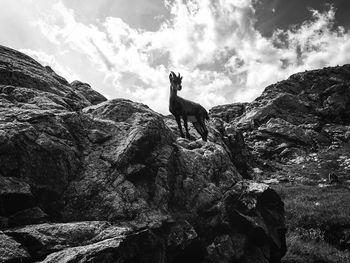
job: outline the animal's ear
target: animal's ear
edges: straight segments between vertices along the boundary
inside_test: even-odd
[[[174,72],[172,70],[171,73],[170,72],[169,77],[170,81],[172,81],[175,76],[176,76]]]

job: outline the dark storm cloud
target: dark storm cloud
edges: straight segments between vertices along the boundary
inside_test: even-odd
[[[254,7],[256,11],[256,22],[255,27],[265,36],[270,37],[275,29],[280,29],[284,30],[291,27],[291,25],[298,25],[310,19],[311,17],[310,9],[314,9],[323,12],[328,10],[331,4],[336,10],[335,19],[336,25],[344,26],[346,28],[350,28],[350,0],[294,0],[290,1],[280,0],[259,0],[254,2]]]

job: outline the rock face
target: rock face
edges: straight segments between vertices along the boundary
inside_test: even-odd
[[[253,158],[251,163],[260,169],[278,169],[280,164],[300,163],[301,158],[307,160],[311,159],[324,150],[338,148],[349,143],[350,105],[350,65],[335,67],[297,73],[285,80],[267,87],[260,97],[251,103],[245,106],[243,111],[237,104],[227,105],[221,110],[220,106],[211,110],[211,115],[220,117],[228,112],[234,112],[233,117],[226,117],[226,121],[244,134],[244,139]]]
[[[228,123],[232,121],[243,114],[245,112],[246,108],[249,104],[247,103],[232,103],[234,104],[229,104],[216,106],[212,108],[211,108],[209,112],[211,117],[215,117],[220,119]]]
[[[82,82],[75,80],[77,81],[74,81],[70,84],[74,89],[75,92],[81,95],[88,100],[91,104],[95,105],[100,103],[107,100],[106,99],[106,98],[99,93],[92,89],[90,85],[86,83],[82,83]]]
[[[0,262],[27,262],[31,259],[29,254],[21,244],[17,242],[12,238],[6,235],[2,232],[0,232]]]
[[[266,185],[249,180],[252,171],[251,156],[243,139],[243,133],[224,120],[213,117],[209,125],[209,142],[179,138],[172,119],[163,117],[142,104],[122,99],[106,101],[104,97],[92,90],[89,85],[76,81],[70,84],[47,67],[43,67],[32,59],[16,51],[0,46],[0,225],[2,229],[0,251],[5,251],[0,262],[217,262],[278,262],[286,252],[283,202],[278,195]]]

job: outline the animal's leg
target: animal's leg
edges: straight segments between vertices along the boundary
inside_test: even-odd
[[[202,138],[204,141],[207,141],[208,133],[208,131],[205,124],[201,124],[203,125],[203,130],[204,130]]]
[[[203,141],[207,141],[208,132],[205,122],[205,118],[201,118],[200,121],[200,125],[203,132],[203,134],[201,134]]]
[[[198,133],[199,133],[202,138],[203,138],[203,132],[201,126],[199,122],[193,122],[193,125]]]
[[[182,128],[180,116],[176,116],[175,119],[176,117],[176,122],[177,122],[181,137],[185,138],[184,134],[182,130]]]
[[[205,125],[205,119],[201,117],[197,119],[199,120],[198,124],[198,130],[200,130],[200,134],[202,138],[203,141],[207,141],[208,137],[208,131],[206,126]]]
[[[187,116],[183,116],[184,125],[186,133],[186,137],[187,139],[191,139],[190,133],[189,133],[188,129],[188,125]]]

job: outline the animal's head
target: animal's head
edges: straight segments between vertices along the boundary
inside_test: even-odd
[[[182,88],[182,75],[181,77],[179,72],[177,77],[176,75],[172,70],[171,73],[169,75],[169,79],[172,86],[174,88],[177,90],[181,90]]]

